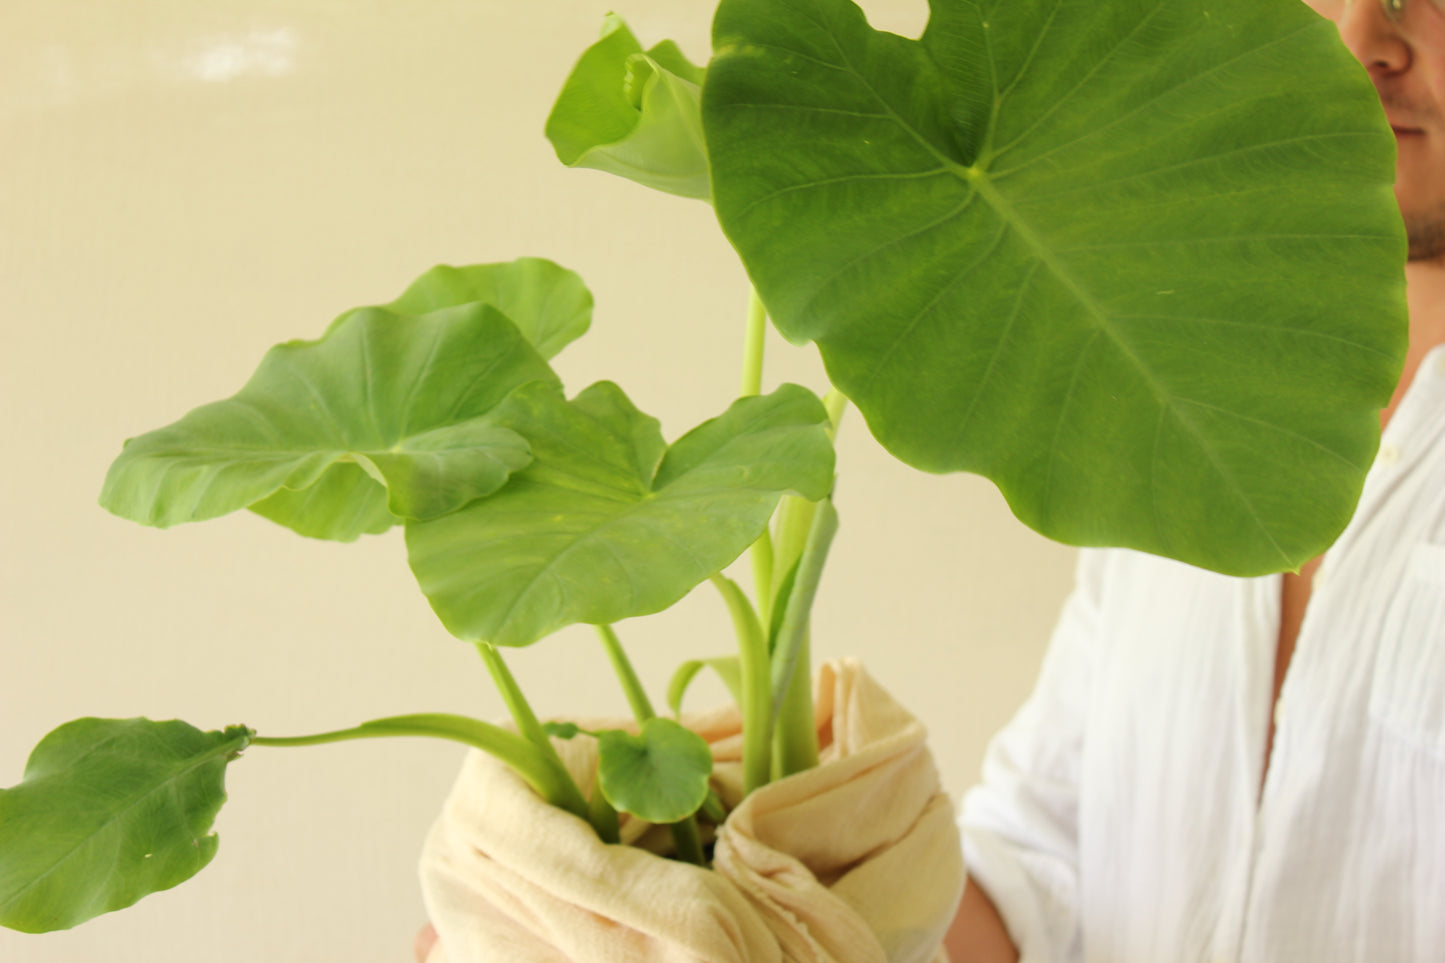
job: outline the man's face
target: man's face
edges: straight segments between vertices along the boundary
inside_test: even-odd
[[[1407,227],[1410,260],[1445,259],[1445,11],[1431,0],[1407,0],[1402,14],[1392,18],[1379,0],[1307,0],[1315,10],[1335,22],[1346,45],[1364,65],[1376,87],[1396,137],[1398,152],[1395,192]]]

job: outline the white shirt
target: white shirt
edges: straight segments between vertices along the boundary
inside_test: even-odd
[[[965,795],[961,819],[968,870],[996,903],[1026,963],[1187,963],[1222,959],[1239,963],[1445,961],[1445,348],[1433,350],[1390,421],[1354,519],[1322,563],[1275,713],[1277,729],[1267,774],[1263,773],[1280,609],[1281,577],[1234,579],[1143,554],[1118,550],[1082,552],[1076,589],[1066,605],[1033,694],[989,748],[981,785]]]

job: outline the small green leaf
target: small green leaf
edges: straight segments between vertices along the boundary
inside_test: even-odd
[[[159,527],[206,519],[249,507],[306,535],[343,540],[384,529],[393,517],[433,517],[491,493],[531,459],[524,439],[485,417],[515,386],[536,381],[555,384],[556,376],[510,320],[492,306],[473,302],[412,317],[382,308],[358,309],[336,322],[320,341],[284,343],[267,353],[253,377],[234,397],[198,408],[174,424],[129,441],[107,476],[100,503],[120,516]]]
[[[667,448],[655,420],[639,412],[616,386],[605,382],[590,387],[570,403],[544,384],[521,389],[496,411],[496,420],[528,439],[535,461],[497,493],[446,516],[407,523],[408,559],[422,589],[446,628],[464,640],[524,646],[569,623],[603,624],[664,609],[736,558],[765,528],[778,499],[788,490],[816,500],[832,488],[834,459],[822,403],[807,390],[790,384],[771,395],[743,399]]]
[[[681,705],[687,689],[693,680],[702,669],[711,668],[723,682],[737,706],[742,706],[741,683],[741,671],[739,659],[735,656],[729,656],[698,660],[690,660],[681,664],[675,672],[669,684],[667,697],[669,706],[675,715],[681,714]]]
[[[454,267],[441,264],[416,279],[398,299],[382,307],[407,315],[427,314],[440,309],[478,302],[495,307],[512,321],[543,358],[552,359],[562,348],[586,332],[591,322],[593,298],[579,275],[544,258],[521,258],[511,262]]]
[[[225,798],[224,768],[247,745],[252,733],[243,726],[205,733],[179,721],[155,722],[145,719],[112,720],[89,718],[70,722],[49,733],[32,752],[21,784],[0,792],[0,925],[32,934],[69,928],[103,913],[125,908],[148,894],[173,887],[194,875],[212,860],[219,843],[211,825]]]
[[[585,51],[565,83],[546,125],[546,134],[563,164],[603,170],[668,193],[706,200],[710,198],[708,166],[700,115],[700,88],[706,71],[690,63],[673,42],[665,41],[646,52],[621,19],[612,13],[605,17],[602,38]]]
[[[565,740],[569,740],[587,732],[574,723],[550,721],[542,723],[542,729],[548,736]]]
[[[671,720],[655,717],[644,723],[638,736],[618,729],[599,733],[599,784],[606,799],[617,809],[656,823],[677,822],[696,812],[706,799],[712,766],[711,751],[704,738]]]

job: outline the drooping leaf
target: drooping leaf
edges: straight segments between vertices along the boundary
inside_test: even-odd
[[[179,721],[155,722],[144,719],[111,720],[88,718],[67,723],[47,735],[31,754],[22,783],[0,792],[0,925],[32,934],[70,928],[98,915],[127,907],[146,895],[176,886],[206,866],[214,856],[219,842],[211,824],[225,799],[224,770],[249,742],[251,731],[241,726],[206,733]]]
[[[115,514],[158,527],[207,519],[255,505],[260,513],[307,535],[344,540],[384,529],[389,516],[431,518],[492,492],[530,459],[524,439],[485,417],[514,387],[535,381],[557,384],[554,373],[509,320],[489,304],[469,303],[413,317],[381,308],[359,309],[337,322],[320,341],[283,343],[269,351],[251,380],[232,398],[197,408],[176,423],[129,441],[107,476],[100,502]]]
[[[546,134],[561,161],[569,167],[587,167],[612,173],[662,191],[705,200],[710,197],[708,165],[700,115],[700,88],[706,71],[690,63],[673,41],[664,41],[646,52],[622,20],[611,13],[605,17],[602,38],[586,50],[565,83],[546,125]]]
[[[725,685],[735,704],[742,707],[740,660],[735,656],[696,660],[688,660],[681,664],[675,672],[669,684],[667,697],[669,707],[675,715],[680,715],[682,702],[688,688],[695,677],[705,668],[711,668]]]
[[[598,733],[598,780],[603,795],[616,809],[656,823],[677,822],[696,812],[707,798],[712,762],[711,749],[702,737],[668,718],[652,718],[643,723],[637,736],[621,730],[608,730]]]
[[[496,308],[512,321],[542,357],[549,359],[589,329],[594,299],[579,275],[544,258],[522,258],[509,262],[454,267],[441,264],[416,279],[398,299],[383,306],[402,314],[417,315],[478,301]]]
[[[1020,518],[1048,536],[1075,544],[1123,544],[1239,575],[1296,567],[1326,547],[1350,516],[1377,441],[1378,416],[1399,371],[1404,347],[1403,236],[1392,192],[1394,148],[1374,90],[1329,23],[1292,0],[1225,0],[1207,4],[1141,0],[933,0],[929,27],[919,42],[874,30],[848,0],[722,0],[703,103],[718,215],[781,331],[793,341],[817,340],[832,381],[860,407],[876,437],[899,458],[929,471],[968,470],[991,476]]]
[[[387,490],[357,463],[337,463],[327,469],[316,483],[302,490],[280,488],[271,495],[248,506],[251,511],[308,537],[348,541],[364,534],[378,534],[386,531],[400,520],[387,509]]]
[[[816,396],[798,386],[785,386],[771,395],[744,399],[667,447],[655,420],[639,412],[616,386],[603,381],[568,402],[544,384],[521,389],[497,410],[497,419],[528,439],[535,461],[493,496],[446,516],[407,524],[407,544],[411,569],[445,627],[460,639],[525,646],[567,623],[607,623],[664,609],[737,557],[763,531],[778,499],[788,490],[817,499],[832,489],[833,451],[824,429],[826,414]]]

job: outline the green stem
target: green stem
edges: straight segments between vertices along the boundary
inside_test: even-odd
[[[774,547],[770,531],[766,529],[751,547],[750,558],[754,587],[754,596],[757,601],[759,619],[764,626],[770,622],[773,602],[774,556]]]
[[[836,435],[841,423],[841,419],[848,405],[848,398],[834,387],[827,392],[823,400],[829,419],[828,438],[832,441],[836,440]]]
[[[716,825],[721,825],[727,817],[727,812],[716,792],[710,789],[707,797],[702,807],[702,812]]]
[[[808,630],[811,608],[817,592],[827,554],[838,526],[838,516],[830,498],[818,502],[772,652],[772,710],[779,725],[783,725],[784,705],[788,704],[786,733],[779,738],[786,744],[798,748],[797,758],[782,761],[778,770],[783,776],[800,770],[792,767],[807,761],[803,768],[816,764],[816,750],[807,751],[808,742],[815,739],[808,659]],[[801,676],[795,687],[795,676]]]
[[[600,624],[595,627],[626,695],[635,718],[640,724],[655,716],[655,712],[643,687],[615,632],[610,625]]]
[[[767,320],[766,310],[755,289],[750,289],[749,307],[745,337],[740,397],[760,395]],[[750,557],[754,586],[754,595],[762,622],[767,625],[772,599],[774,553],[770,531],[765,530],[752,547]]]
[[[567,770],[513,677],[501,657],[495,645],[487,642],[477,642],[476,646],[522,737],[539,750],[564,786],[564,800],[556,804],[584,819],[589,819],[589,808],[585,798]]]
[[[810,633],[805,630],[792,679],[784,696],[775,725],[772,764],[772,777],[777,779],[815,767],[820,759],[810,673],[803,670],[811,665],[810,650]]]
[[[743,751],[744,788],[747,793],[768,783],[770,775],[772,713],[770,668],[767,642],[756,614],[746,597],[734,582],[719,573],[710,579],[722,595],[729,609],[737,636],[741,680],[744,746]]]
[[[620,844],[620,829],[618,812],[605,797],[601,791],[600,781],[595,781],[589,803],[589,813],[588,818],[602,841],[608,844]]]
[[[772,591],[775,598],[793,567],[797,563],[806,545],[808,534],[811,529],[816,511],[816,504],[799,496],[789,494],[782,497],[777,515],[777,529],[775,543],[775,564]],[[778,617],[782,613],[771,613],[770,620]]]
[[[603,624],[595,626],[626,694],[638,726],[655,717],[654,710],[615,632],[610,625]],[[703,861],[695,815],[670,825],[676,850],[681,858],[701,865]],[[593,811],[605,806],[608,811],[601,814],[609,830],[616,835],[617,813],[603,795],[599,784],[594,790]]]
[[[761,385],[767,317],[766,309],[755,289],[750,289],[749,307],[744,347],[744,353],[740,393],[743,398],[761,393]]]
[[[562,778],[543,752],[526,739],[503,728],[463,716],[435,713],[396,716],[373,720],[352,728],[296,737],[253,737],[251,744],[260,746],[291,747],[318,745],[358,739],[411,736],[424,736],[448,739],[483,750],[508,765],[548,803],[587,818],[585,802],[578,811],[570,794],[578,791],[563,769]]]
[[[670,824],[678,858],[686,862],[701,866],[705,865],[705,859],[698,827],[694,817],[690,817],[680,822]]]

